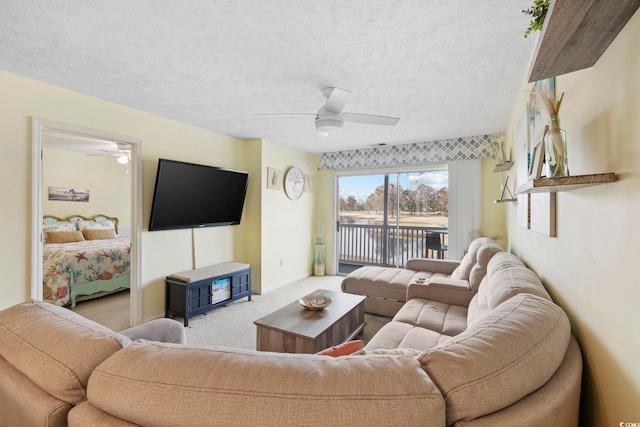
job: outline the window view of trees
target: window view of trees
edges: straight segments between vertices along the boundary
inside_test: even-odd
[[[388,189],[386,197],[388,221],[398,219],[402,225],[412,225],[447,226],[448,220],[448,173],[444,171],[431,172],[394,174],[388,176]],[[385,202],[385,176],[381,175],[357,176],[341,177],[339,182],[340,190],[339,202],[340,218],[342,223],[362,222],[366,220],[369,224],[382,223],[383,219]]]
[[[444,170],[413,173],[397,173],[385,175],[341,176],[338,181],[339,193],[339,205],[340,235],[338,244],[339,266],[340,272],[347,273],[361,265],[391,265],[402,266],[407,259],[418,257],[448,258],[448,172]]]
[[[448,188],[444,187],[437,189],[427,185],[421,184],[415,189],[404,189],[401,185],[396,192],[395,185],[390,184],[389,193],[389,208],[395,210],[397,205],[396,200],[399,191],[400,197],[400,210],[403,214],[414,215],[441,215],[448,216]],[[382,214],[384,210],[384,185],[379,185],[375,189],[365,200],[358,200],[352,195],[340,197],[340,211],[365,211],[370,214],[374,213],[378,215]],[[395,213],[389,214],[393,217]]]

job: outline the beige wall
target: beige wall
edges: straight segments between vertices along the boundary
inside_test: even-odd
[[[494,158],[486,158],[482,160],[482,228],[479,234],[490,237],[495,238],[498,244],[505,248],[507,247],[507,240],[505,224],[505,205],[511,203],[503,203],[497,204],[493,202],[500,199],[503,184],[507,175],[505,172],[495,173],[493,172],[496,162]],[[510,177],[508,185],[512,193],[516,194]],[[504,198],[509,198],[509,194],[505,194]]]
[[[128,167],[117,162],[115,157],[109,156],[89,156],[85,153],[55,149],[44,149],[43,154],[43,214],[61,217],[77,214],[88,216],[99,214],[118,217],[120,227],[131,227],[131,222],[131,174],[127,173]],[[89,202],[77,202],[48,200],[48,190],[49,186],[78,188],[90,190]]]
[[[265,155],[260,143],[244,141],[150,114],[8,73],[0,71],[0,194],[3,200],[0,210],[0,228],[3,237],[0,252],[0,309],[28,299],[30,295],[31,267],[30,263],[32,147],[31,138],[31,117],[35,117],[142,139],[143,194],[142,273],[143,320],[161,316],[164,312],[164,279],[168,274],[202,266],[233,260],[251,263],[259,272],[262,259],[255,256],[255,237],[246,231],[261,227],[254,223],[263,216],[277,222],[279,232],[270,247],[284,259],[286,268],[276,273],[269,272],[268,284],[290,280],[310,270],[311,213],[314,197],[304,194],[301,201],[292,202],[273,196],[274,200],[262,202],[260,177],[263,161],[275,161],[283,167],[297,165],[307,172],[313,170],[318,158],[287,149],[282,150],[273,142]],[[194,230],[178,230],[147,232],[149,215],[158,157],[245,170],[252,172],[242,222],[239,226],[216,227]],[[195,261],[192,255],[192,243],[195,239]],[[303,264],[297,269],[292,267],[302,260]],[[279,214],[285,215],[286,221],[279,219]],[[280,154],[287,159],[277,159]],[[294,236],[287,240],[282,236]]]
[[[640,422],[640,290],[636,268],[640,255],[638,219],[640,215],[640,58],[638,47],[640,36],[640,12],[637,12],[593,68],[556,77],[557,92],[566,94],[560,111],[561,125],[567,132],[569,167],[572,175],[615,172],[618,178],[616,183],[557,193],[557,238],[551,238],[517,227],[515,204],[508,206],[506,218],[510,248],[538,273],[556,301],[566,310],[572,322],[573,331],[581,345],[585,364],[583,377],[582,426],[617,426],[624,422]],[[513,135],[516,122],[529,95],[524,85],[514,109],[508,132],[508,144],[513,152]]]
[[[298,200],[290,200],[283,190],[266,189],[267,166],[281,170],[283,177],[291,167],[299,167],[305,175],[310,174],[315,177],[317,173],[317,166],[320,160],[319,156],[304,153],[271,141],[262,140],[262,166],[261,171],[262,179],[262,228],[261,232],[262,246],[262,268],[261,289],[262,293],[297,279],[310,275],[312,263],[313,221],[316,197],[315,193],[304,192]]]

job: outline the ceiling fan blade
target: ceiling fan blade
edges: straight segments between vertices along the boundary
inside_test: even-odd
[[[379,125],[394,126],[399,122],[399,118],[366,114],[354,113],[343,113],[343,117],[344,121],[366,124]]]
[[[315,117],[317,115],[314,113],[284,113],[280,114],[260,114],[257,116],[262,117],[286,117],[305,116],[311,116]]]
[[[324,108],[329,111],[335,113],[341,113],[345,106],[351,95],[351,92],[338,88],[326,88],[322,90],[323,95],[325,95],[327,99]]]

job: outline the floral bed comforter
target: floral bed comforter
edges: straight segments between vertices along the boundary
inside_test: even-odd
[[[119,236],[115,239],[91,240],[71,243],[53,244],[43,244],[43,264],[44,284],[50,292],[50,298],[53,303],[60,306],[68,305],[70,299],[69,290],[70,279],[72,274],[75,282],[80,289],[82,283],[86,283],[98,280],[109,280],[129,273],[130,267],[130,238],[126,236]],[[46,296],[49,292],[45,292]]]

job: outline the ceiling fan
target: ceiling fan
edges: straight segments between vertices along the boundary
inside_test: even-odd
[[[111,147],[107,148],[102,148],[98,147],[92,152],[85,155],[90,156],[112,156],[117,158],[118,163],[123,164],[127,164],[131,158],[131,149],[121,148],[120,143],[115,150]]]
[[[342,129],[344,122],[351,122],[365,124],[394,126],[398,123],[399,118],[358,113],[342,112],[352,93],[343,89],[332,87],[323,88],[321,92],[326,99],[325,104],[320,108],[316,114],[310,113],[268,114],[260,114],[260,116],[315,116],[315,126],[320,136],[326,136]]]

